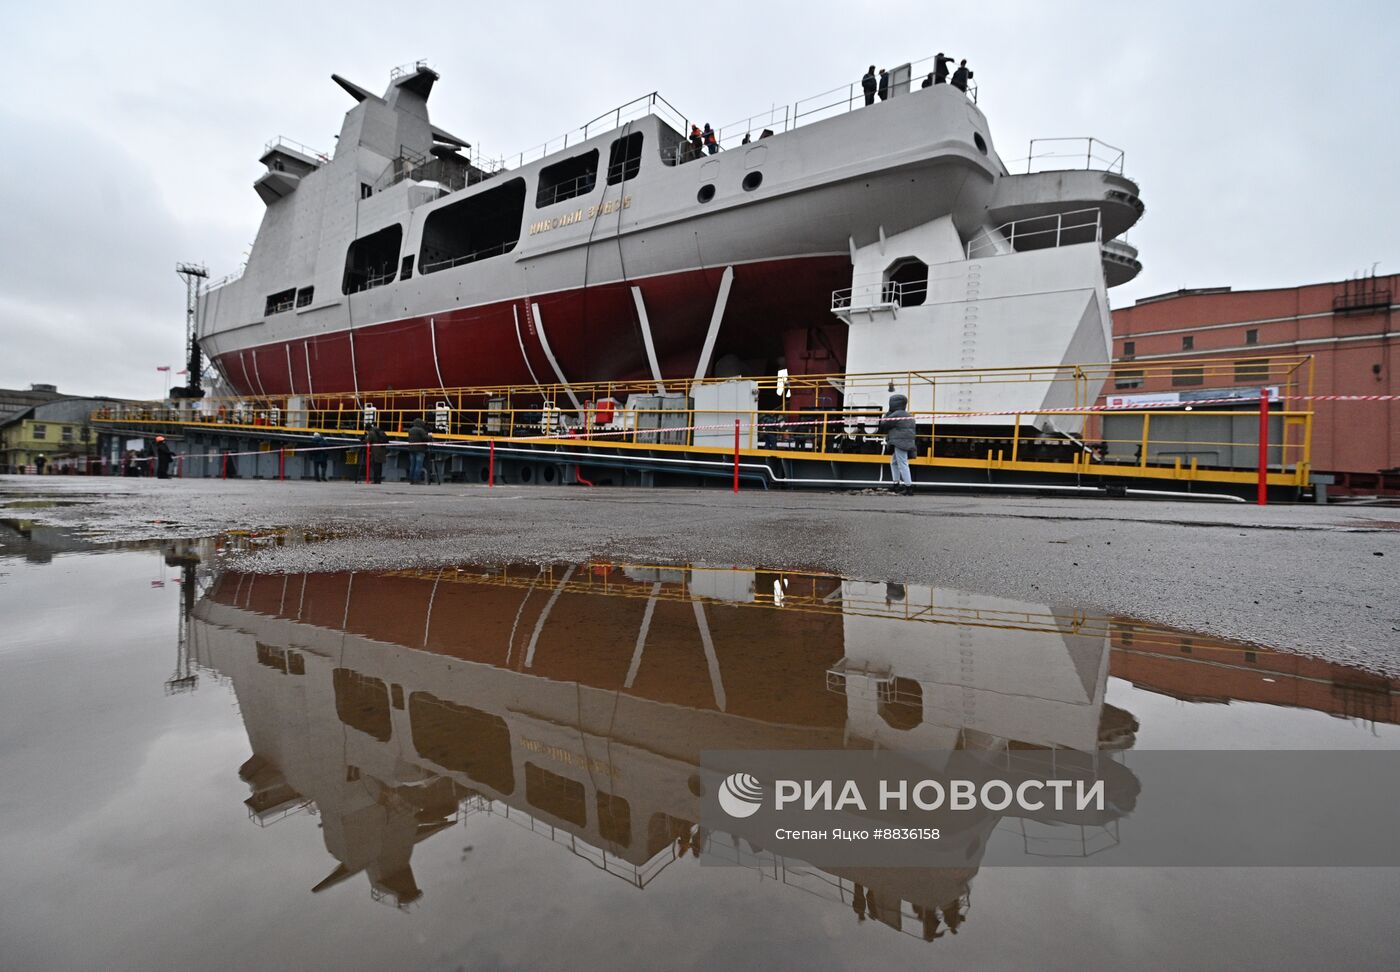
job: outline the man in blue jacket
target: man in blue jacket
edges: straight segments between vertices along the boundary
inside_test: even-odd
[[[915,419],[906,409],[908,402],[906,395],[896,394],[889,399],[889,409],[879,422],[878,431],[884,434],[891,451],[890,463],[894,490],[907,495],[913,495],[912,478],[908,462],[916,452]]]

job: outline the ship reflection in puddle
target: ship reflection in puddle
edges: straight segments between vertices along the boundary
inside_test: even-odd
[[[803,573],[590,564],[297,575],[216,574],[192,607],[181,659],[231,681],[254,754],[237,771],[249,788],[248,813],[264,826],[301,810],[318,813],[327,850],[338,863],[314,891],[365,875],[374,897],[404,908],[423,896],[411,867],[416,844],[480,813],[504,818],[642,889],[679,858],[709,849],[916,937],[937,939],[966,920],[980,852],[959,869],[817,869],[698,827],[702,749],[974,750],[993,754],[1046,749],[1093,755],[1130,806],[1137,782],[1119,754],[1133,746],[1140,727],[1135,715],[1104,701],[1110,674],[1142,688],[1189,701],[1253,701],[1393,724],[1400,718],[1393,681],[1329,663],[1078,612],[922,586],[860,582]],[[1013,831],[1028,855],[1090,854],[1119,840],[1118,821],[1072,829],[1006,815],[988,825]]]

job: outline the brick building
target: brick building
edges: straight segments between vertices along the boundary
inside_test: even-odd
[[[1400,394],[1400,378],[1392,319],[1400,274],[1269,290],[1234,291],[1229,288],[1192,289],[1141,299],[1131,306],[1112,311],[1114,376],[1105,387],[1103,402],[1111,397],[1129,404],[1176,392],[1183,400],[1241,395],[1240,409],[1256,408],[1259,387],[1283,383],[1289,360],[1311,356],[1313,394]],[[1361,490],[1400,490],[1400,402],[1313,403],[1312,470],[1341,474],[1340,486]],[[1306,391],[1306,364],[1293,371],[1299,391]]]

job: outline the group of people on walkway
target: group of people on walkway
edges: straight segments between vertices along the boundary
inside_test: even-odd
[[[423,418],[415,418],[411,424],[408,434],[408,470],[407,481],[414,485],[428,481],[428,444],[433,438]],[[387,458],[389,437],[377,422],[368,422],[363,440],[368,448],[371,479],[374,484],[382,484],[384,464]],[[317,458],[317,481],[324,481],[323,460]],[[441,474],[435,478],[441,483]],[[317,453],[318,458],[325,453]]]
[[[949,67],[954,59],[940,52],[934,57],[934,70],[928,74],[921,84],[922,88],[948,83],[967,94],[968,85],[974,73],[968,68],[966,59],[961,60],[958,67],[950,73]],[[892,87],[893,79],[891,74],[882,68],[878,69],[872,63],[862,78],[862,86],[865,106],[873,105],[877,97],[882,101],[887,100],[893,92]]]

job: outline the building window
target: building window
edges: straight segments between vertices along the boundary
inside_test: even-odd
[[[1135,355],[1135,341],[1125,341],[1123,347],[1123,355],[1126,357],[1131,357]]]
[[[61,441],[65,443],[71,443],[75,441],[74,430],[71,426],[63,426],[61,429]]]
[[[1172,383],[1173,387],[1198,386],[1204,383],[1203,367],[1191,367],[1189,368],[1177,368],[1172,370]]]
[[[1115,376],[1115,389],[1127,389],[1140,388],[1143,384],[1144,374],[1143,370],[1118,371]]]
[[[540,171],[537,189],[536,208],[543,208],[558,202],[588,194],[595,188],[599,155],[598,149],[546,166]]]
[[[635,178],[640,169],[643,135],[640,131],[613,141],[611,148],[607,177],[607,184],[614,185]]]
[[[1182,337],[1182,350],[1190,350],[1194,349],[1194,336],[1188,335]]]
[[[266,297],[265,306],[265,317],[292,309],[296,298],[296,289],[292,288],[275,293]]]
[[[429,213],[424,224],[422,244],[418,257],[418,273],[424,274],[434,273],[460,265],[508,253],[516,247],[520,236],[526,188],[524,179],[517,178]]]
[[[1234,381],[1239,382],[1250,382],[1266,380],[1269,375],[1269,359],[1263,358],[1256,359],[1244,359],[1237,361],[1234,366]]]
[[[32,438],[35,440],[45,440],[47,436],[47,429],[46,425],[40,424],[34,424],[32,427]]]
[[[344,294],[351,294],[394,282],[399,260],[399,252],[402,241],[402,227],[396,223],[390,226],[355,241],[348,248],[342,289]]]
[[[1245,343],[1248,345],[1253,345],[1258,343],[1259,336],[1258,329],[1247,329],[1245,335]]]

